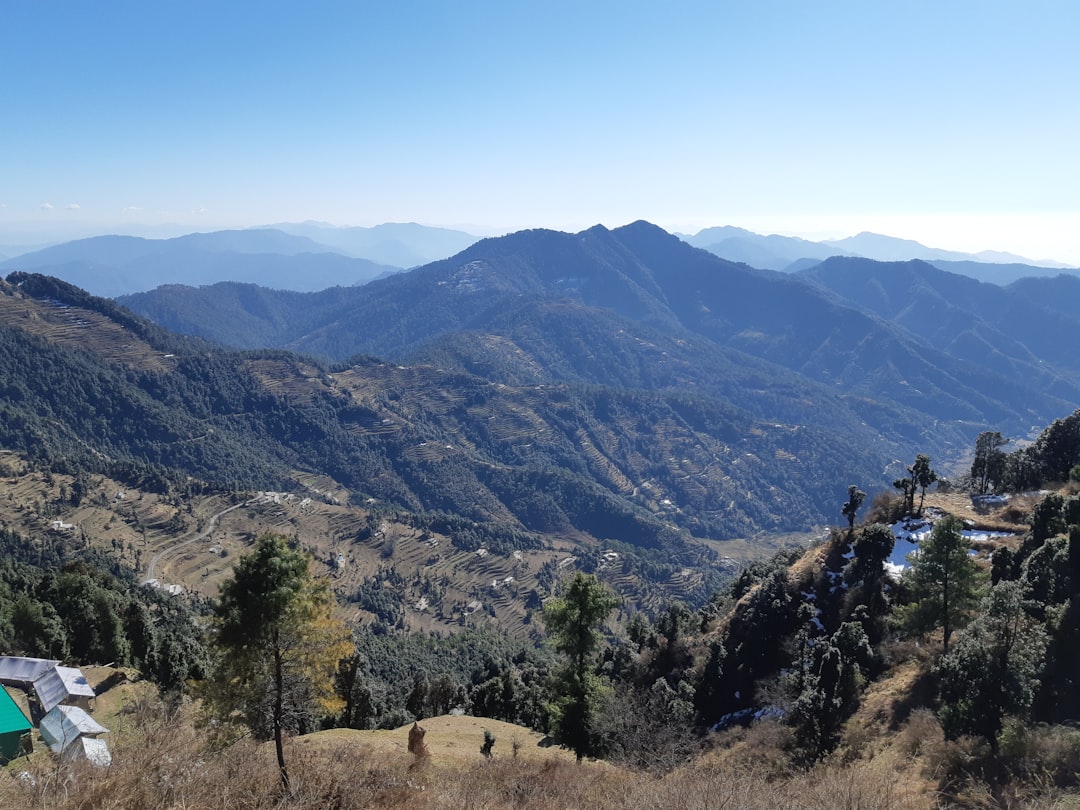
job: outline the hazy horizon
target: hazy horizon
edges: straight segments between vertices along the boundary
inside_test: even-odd
[[[375,228],[386,225],[411,224],[463,232],[482,239],[540,226],[509,230],[469,224],[446,224],[383,222],[372,225],[337,224],[310,219],[294,222],[257,223],[250,225],[229,225],[196,229],[174,223],[164,223],[156,225],[134,224],[96,227],[82,224],[70,229],[55,223],[34,223],[22,230],[10,224],[0,224],[0,258],[8,258],[59,244],[102,236],[128,236],[149,239],[165,240],[197,233],[209,233],[219,231],[261,229],[295,225],[315,225],[328,228]],[[876,235],[916,242],[929,250],[951,250],[972,255],[998,253],[1009,258],[983,258],[978,261],[1030,263],[1035,266],[1070,268],[1080,267],[1080,262],[1073,264],[1053,256],[1027,256],[1009,251],[997,251],[987,248],[964,249],[946,248],[938,244],[882,231],[868,231]],[[799,238],[814,242],[841,241],[867,232],[820,231],[786,232],[779,233],[769,230],[756,231],[744,226],[736,226],[761,236],[775,235]],[[703,230],[731,225],[731,223],[718,223],[698,229],[664,228],[670,233],[691,237]],[[598,224],[614,229],[626,224],[594,223],[583,227],[552,229],[571,233],[583,231]]]
[[[361,226],[412,221],[486,235],[539,226],[569,231],[644,219],[677,233],[724,225],[819,240],[870,231],[973,254],[989,250],[1080,266],[1080,162],[1074,158],[1080,57],[1071,40],[1080,22],[1080,6],[1061,0],[1024,5],[916,2],[895,6],[842,1],[817,7],[801,3],[548,3],[525,7],[492,2],[387,4],[317,3],[303,9],[281,3],[88,4],[64,0],[53,4],[19,3],[4,10],[8,41],[0,59],[6,77],[3,177],[0,181],[0,245],[13,233],[135,232],[175,225],[175,234],[310,220]]]

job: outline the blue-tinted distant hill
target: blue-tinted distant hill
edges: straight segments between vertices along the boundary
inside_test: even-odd
[[[836,257],[800,274],[861,308],[904,328],[914,337],[959,360],[974,363],[1015,379],[1024,379],[1041,392],[1073,391],[1080,372],[1080,356],[1075,350],[1076,335],[1080,334],[1080,310],[1054,306],[1051,293],[1040,297],[1038,291],[1050,291],[1052,279],[1029,279],[1017,286],[1003,287],[942,270],[924,261],[878,262],[865,259]],[[1063,275],[1058,285],[1080,288],[1080,281]]]
[[[933,260],[929,263],[942,270],[963,275],[986,282],[1002,286],[1008,285],[1021,279],[1032,278],[1050,278],[1062,273],[1080,279],[1080,270],[1067,268],[1038,266],[1022,263],[995,263],[989,262]]]
[[[785,270],[800,259],[823,260],[834,255],[848,255],[847,251],[828,245],[800,238],[777,235],[760,235],[744,229],[731,226],[724,226],[705,229],[692,236],[683,236],[684,241],[730,261],[744,263],[756,268],[778,270]]]
[[[98,295],[111,297],[143,291],[167,284],[207,285],[223,280],[254,283],[270,288],[309,291],[360,284],[400,269],[341,254],[308,238],[269,228],[192,234],[170,239],[149,239],[127,236],[99,236],[53,246],[0,262],[0,270],[18,270],[51,275]]]
[[[1054,262],[1033,262],[1016,255],[991,251],[971,254],[926,247],[919,242],[866,232],[844,239],[818,242],[777,235],[760,235],[744,229],[730,226],[705,229],[692,236],[681,236],[688,243],[705,249],[723,258],[758,268],[799,272],[833,256],[855,256],[882,261],[905,261],[915,259],[927,261],[942,269],[1001,285],[1026,277],[1038,277],[1056,275],[1065,266]]]
[[[836,240],[827,240],[822,243],[847,255],[853,255],[883,261],[903,261],[912,259],[962,261],[978,260],[971,254],[928,247],[914,240],[903,239],[870,232],[862,232],[857,235]]]
[[[984,251],[974,254],[929,247],[915,241],[868,232],[863,232],[854,236],[837,240],[828,240],[822,243],[842,251],[847,254],[884,261],[902,261],[917,259],[933,262],[955,262],[981,264],[1018,264],[1042,269],[1041,275],[1048,269],[1061,269],[1064,265],[1051,261],[1033,261],[1017,255],[998,251]]]
[[[281,223],[271,227],[287,233],[309,238],[347,255],[366,259],[378,263],[407,268],[446,258],[459,252],[477,241],[478,237],[461,231],[420,225],[416,223],[386,223],[371,227],[339,227],[317,222]]]
[[[1036,303],[1045,308],[1072,318],[1080,318],[1080,275],[1062,273],[1054,277],[1036,278],[1025,278],[1016,281],[1006,287],[1009,291]]]
[[[574,383],[702,390],[759,415],[776,414],[778,421],[796,421],[800,401],[807,420],[829,418],[815,409],[828,400],[826,411],[840,407],[820,386],[845,398],[842,406],[882,434],[943,447],[964,445],[966,435],[988,427],[1017,435],[1075,409],[1080,400],[1080,383],[1070,367],[1042,367],[1034,349],[1011,365],[992,352],[962,351],[936,334],[925,334],[797,276],[755,269],[725,261],[642,221],[613,231],[598,226],[575,235],[538,229],[480,241],[458,255],[327,299],[261,293],[246,304],[249,294],[219,290],[160,290],[122,302],[175,330],[225,340],[225,325],[251,321],[245,333],[262,336],[267,345],[338,360],[362,353],[405,363],[421,360],[469,371],[499,382]],[[744,372],[763,362],[771,366],[775,390]],[[219,308],[229,299],[239,304],[233,315]],[[993,338],[1007,343],[1008,330]]]

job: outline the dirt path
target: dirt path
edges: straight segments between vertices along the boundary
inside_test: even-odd
[[[155,572],[158,565],[164,557],[171,555],[192,544],[205,539],[216,529],[220,518],[228,513],[246,506],[253,501],[246,501],[227,508],[211,516],[203,529],[196,532],[187,539],[183,540],[177,544],[158,552],[151,557],[147,566],[144,582],[150,582],[156,578]]]

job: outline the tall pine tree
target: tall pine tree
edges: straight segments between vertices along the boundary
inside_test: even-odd
[[[282,536],[266,533],[259,538],[253,551],[239,559],[232,578],[223,583],[217,608],[215,645],[219,656],[207,699],[208,708],[221,720],[241,721],[258,737],[273,738],[283,787],[289,789],[289,778],[283,750],[283,734],[310,729],[318,712],[328,713],[341,707],[332,687],[339,662],[353,651],[346,626],[332,617],[332,598],[326,585],[311,576],[307,554],[289,548]]]

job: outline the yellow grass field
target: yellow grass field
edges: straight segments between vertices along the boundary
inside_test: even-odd
[[[450,766],[485,760],[480,751],[484,741],[484,729],[488,730],[497,738],[492,750],[492,759],[518,759],[524,762],[575,761],[574,753],[553,744],[544,735],[521,726],[497,720],[467,716],[452,716],[448,715],[420,720],[420,726],[427,731],[424,740],[433,766]],[[407,750],[410,724],[391,730],[360,731],[349,729],[337,729],[319,732],[294,739],[293,745],[300,749],[308,748],[320,752],[348,744],[358,745],[380,758],[385,755],[411,757]]]

